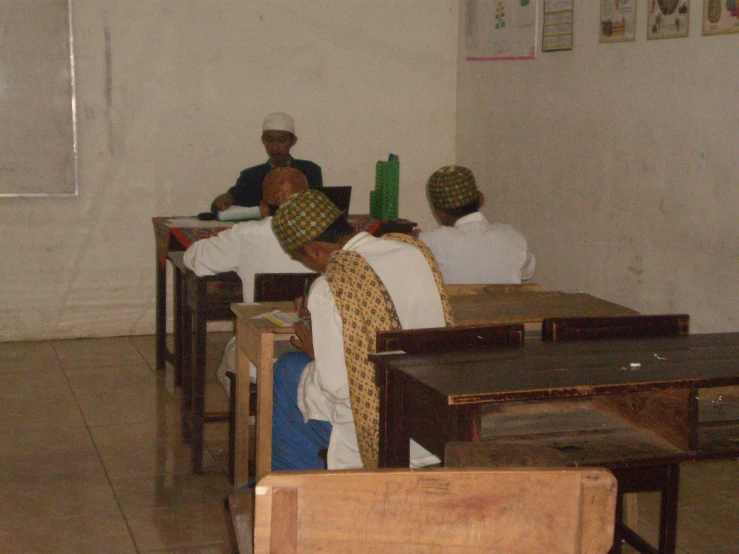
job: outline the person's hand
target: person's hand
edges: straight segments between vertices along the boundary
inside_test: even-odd
[[[311,315],[307,308],[304,296],[299,297],[295,298],[294,303],[297,314],[301,321],[307,324],[310,322]]]
[[[295,336],[290,339],[291,344],[306,354],[312,359],[315,359],[311,327],[302,321],[298,321],[294,326]]]
[[[228,193],[224,193],[215,198],[211,206],[217,209],[217,210],[222,211],[227,209],[233,205],[234,201],[233,197]]]

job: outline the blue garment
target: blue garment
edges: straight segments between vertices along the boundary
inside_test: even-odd
[[[309,420],[307,424],[297,404],[298,387],[303,370],[311,359],[302,352],[285,354],[279,357],[274,367],[273,409],[272,452],[272,471],[325,469],[325,461],[318,456],[319,450],[328,448],[332,425],[327,421]]]
[[[227,191],[234,198],[234,205],[239,206],[259,206],[262,196],[262,184],[266,175],[273,169],[269,161],[263,164],[257,165],[249,168],[242,171],[235,185]],[[320,188],[323,184],[321,167],[311,161],[291,158],[290,166],[302,172],[306,177],[310,188]]]

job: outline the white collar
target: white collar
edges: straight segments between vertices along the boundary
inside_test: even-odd
[[[363,231],[358,233],[353,237],[343,246],[342,250],[354,250],[358,244],[365,241],[369,238],[370,239],[375,239],[377,238],[366,232]]]
[[[456,227],[470,223],[483,222],[487,223],[488,221],[485,217],[481,212],[478,211],[464,216],[460,218],[455,222],[454,227]]]

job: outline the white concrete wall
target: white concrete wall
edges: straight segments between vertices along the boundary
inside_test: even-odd
[[[639,2],[637,42],[598,45],[599,2],[575,2],[575,48],[569,52],[540,53],[534,61],[506,62],[465,62],[460,48],[458,84],[457,160],[474,170],[489,202],[484,211],[495,220],[512,223],[527,236],[539,262],[535,279],[548,289],[579,289],[632,307],[645,313],[682,312],[690,313],[693,332],[739,330],[739,112],[737,108],[739,35],[702,37],[701,28],[702,1],[693,1],[689,39],[646,41],[646,2]]]
[[[74,1],[75,52],[77,67],[80,197],[67,199],[0,199],[0,340],[10,340],[151,333],[154,325],[154,246],[151,216],[195,213],[206,210],[212,198],[232,185],[241,169],[267,159],[259,139],[261,119],[270,111],[287,111],[295,116],[299,141],[293,154],[322,164],[326,185],[354,185],[353,212],[367,212],[369,191],[374,187],[374,163],[393,151],[401,156],[401,213],[422,223],[431,223],[422,184],[436,165],[453,161],[455,153],[456,61],[458,8],[456,0],[101,0]]]

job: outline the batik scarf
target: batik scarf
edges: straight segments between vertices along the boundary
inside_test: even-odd
[[[329,260],[324,274],[334,298],[342,320],[345,361],[347,367],[350,398],[361,458],[365,468],[373,469],[378,467],[379,440],[379,392],[374,379],[375,371],[374,366],[368,359],[368,355],[376,351],[376,335],[377,331],[400,330],[401,326],[394,304],[385,286],[367,261],[355,251],[340,250],[333,253]],[[387,234],[384,239],[409,243],[422,251],[432,270],[442,303],[446,326],[452,326],[454,322],[451,306],[437,262],[427,247],[419,240],[404,234]]]

